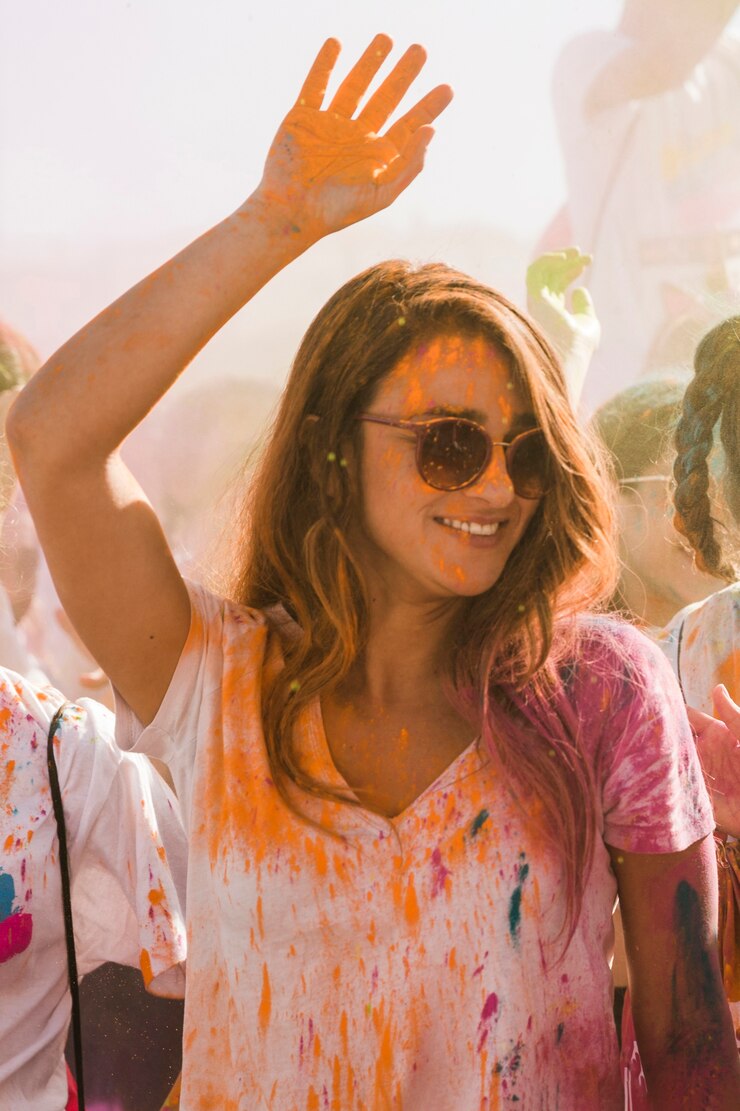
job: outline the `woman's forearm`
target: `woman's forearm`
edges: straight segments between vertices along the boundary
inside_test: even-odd
[[[310,235],[299,230],[284,207],[255,193],[244,205],[118,299],[58,350],[25,388],[9,415],[8,432],[20,470],[26,457],[45,460],[49,466],[83,467],[106,459],[157,402],[208,340],[282,268],[304,251],[313,241]]]

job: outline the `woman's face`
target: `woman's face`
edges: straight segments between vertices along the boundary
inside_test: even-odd
[[[646,480],[633,485],[623,484],[619,499],[620,534],[620,553],[623,564],[620,589],[626,604],[637,619],[651,626],[662,627],[684,606],[703,599],[725,585],[724,581],[696,569],[692,548],[674,527],[671,474],[673,457],[670,453],[642,476]]]
[[[359,553],[367,571],[379,576],[395,597],[410,600],[430,600],[482,594],[494,584],[540,503],[517,496],[506,470],[502,447],[495,447],[487,469],[471,486],[449,493],[429,486],[419,474],[415,460],[415,437],[402,429],[363,422],[363,447],[360,469],[364,514],[364,537]],[[382,382],[368,412],[394,419],[423,419],[446,414],[471,418],[485,427],[494,442],[504,441],[536,424],[514,386],[506,357],[486,339],[444,334],[415,345]],[[482,526],[490,535],[470,534],[469,526]]]

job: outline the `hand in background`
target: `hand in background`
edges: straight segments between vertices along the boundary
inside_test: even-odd
[[[709,787],[716,823],[719,829],[736,837],[740,837],[740,708],[731,697],[723,685],[718,685],[713,692],[714,717],[689,707],[688,716],[696,735],[696,742]]]
[[[591,256],[582,254],[574,247],[565,250],[543,254],[529,265],[526,277],[528,308],[530,314],[541,327],[563,361],[571,400],[575,407],[578,403],[591,359],[600,342],[601,330],[589,292],[585,287],[577,287],[568,295],[569,287],[576,281],[591,262]]]
[[[435,87],[381,135],[382,130],[421,70],[427,55],[420,45],[411,46],[359,111],[358,107],[393,46],[389,36],[377,35],[341,84],[329,105],[322,109],[328,83],[341,48],[337,39],[327,39],[311,68],[297,100],[282,123],[270,149],[258,193],[267,203],[283,205],[294,229],[318,238],[365,218],[391,204],[422,169],[425,151],[434,133],[430,125],[452,99],[452,90],[446,84]]]

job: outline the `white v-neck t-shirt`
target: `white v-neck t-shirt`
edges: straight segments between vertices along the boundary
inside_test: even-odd
[[[610,965],[616,884],[605,842],[635,853],[680,851],[712,831],[712,816],[677,686],[660,652],[632,628],[613,627],[630,665],[613,657],[576,667],[572,682],[597,787],[598,835],[583,911],[563,961],[556,939],[564,914],[564,890],[558,856],[515,805],[493,757],[475,741],[398,818],[391,821],[366,810],[304,797],[303,810],[341,834],[340,838],[306,824],[283,803],[272,781],[260,717],[264,671],[281,666],[280,640],[266,617],[190,585],[193,625],[160,712],[145,730],[119,701],[118,741],[169,763],[189,831],[187,987],[181,1110],[365,1111],[477,1111],[508,1107],[571,1111],[622,1108]],[[317,700],[302,715],[295,736],[304,763],[327,782],[344,783],[333,765]]]

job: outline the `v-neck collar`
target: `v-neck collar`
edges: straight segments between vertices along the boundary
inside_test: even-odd
[[[475,773],[489,762],[490,757],[483,748],[480,735],[476,736],[426,788],[399,814],[389,817],[367,807],[358,797],[336,767],[331,752],[326,735],[319,696],[306,706],[306,724],[307,754],[316,765],[316,773],[324,782],[333,787],[342,789],[358,801],[357,812],[371,825],[386,829],[390,826],[398,830],[406,821],[415,817],[418,811],[430,797]]]

